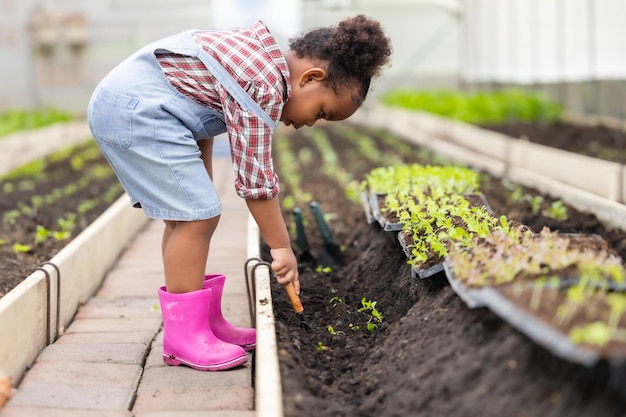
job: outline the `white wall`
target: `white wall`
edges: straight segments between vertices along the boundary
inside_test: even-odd
[[[626,79],[626,55],[623,51],[623,41],[626,37],[626,26],[623,21],[626,16],[626,1],[620,0],[464,0],[463,5],[464,24],[462,69],[464,78],[471,81],[515,83],[547,83],[580,81],[594,79]]]

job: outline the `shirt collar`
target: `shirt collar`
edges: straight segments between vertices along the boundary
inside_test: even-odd
[[[271,34],[268,28],[259,19],[252,27],[252,29],[256,34],[260,42],[274,63],[282,74],[285,86],[285,93],[284,97],[285,99],[289,97],[291,93],[290,76],[286,60],[275,39]]]

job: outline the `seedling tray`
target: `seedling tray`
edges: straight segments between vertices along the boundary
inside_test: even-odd
[[[555,329],[532,314],[524,309],[518,307],[494,288],[492,287],[486,287],[481,290],[480,297],[482,303],[493,312],[534,342],[550,351],[554,355],[568,361],[589,367],[593,366],[600,360],[600,356],[597,351],[587,347],[577,345],[566,335]]]
[[[434,277],[436,275],[444,273],[443,261],[441,262],[426,268],[419,268],[411,267],[411,278],[415,279],[417,278],[422,279],[426,279]],[[396,243],[400,245],[407,259],[411,260],[412,256],[410,250],[405,243],[404,232],[401,231],[397,233],[396,239]]]
[[[374,215],[370,201],[370,200],[369,196],[367,192],[362,192],[361,195],[362,204],[364,211],[367,223],[371,224],[377,221],[377,219]]]
[[[395,222],[390,220],[383,215],[382,214],[380,208],[379,199],[384,198],[386,194],[369,193],[369,202],[371,209],[372,214],[374,218],[380,225],[385,231],[392,232],[397,232],[401,231],[403,227],[403,223]]]
[[[447,258],[443,263],[443,267],[448,281],[453,290],[465,303],[471,309],[482,307],[486,305],[483,295],[485,287],[477,288],[472,288],[467,286],[461,281],[457,279]]]

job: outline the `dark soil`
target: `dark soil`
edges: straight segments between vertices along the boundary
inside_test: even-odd
[[[39,167],[12,174],[0,179],[0,272],[0,298],[31,274],[43,261],[48,261],[108,208],[123,192],[115,176],[93,141],[84,145],[61,151],[57,154],[39,161]],[[72,213],[76,215],[70,236],[50,236],[41,243],[35,243],[37,225],[53,232],[59,232],[63,230],[59,224],[59,219],[67,219]],[[14,249],[15,244],[24,245],[23,251]]]
[[[558,122],[553,124],[545,125],[514,123],[503,125],[483,127],[517,138],[525,137],[532,142],[610,161],[622,163],[626,163],[626,131],[618,130],[603,126],[581,126],[563,122]]]
[[[334,242],[344,246],[345,266],[335,266],[329,273],[305,267],[300,275],[305,319],[312,327],[311,332],[300,327],[300,319],[293,311],[282,288],[274,283],[273,291],[285,415],[356,416],[620,416],[626,414],[626,404],[612,387],[605,366],[588,369],[557,358],[522,335],[487,309],[469,309],[452,290],[442,273],[427,279],[412,278],[405,253],[376,223],[368,224],[362,205],[347,198],[340,181],[324,173],[322,154],[312,143],[311,134],[295,130],[287,139],[294,155],[309,155],[299,159],[302,190],[311,194],[328,216]],[[568,220],[557,221],[532,212],[528,201],[510,202],[511,186],[485,174],[481,189],[494,213],[522,223],[539,232],[544,226],[563,232],[601,235],[622,258],[626,258],[626,232],[605,228],[595,216],[568,207]],[[346,133],[346,126],[373,139],[380,156],[388,156],[390,163],[440,163],[439,159],[416,147],[407,148],[400,138],[391,138],[390,133],[344,124],[322,125],[339,159],[337,164],[360,181],[369,170],[381,164],[360,154],[355,143]],[[305,219],[308,240],[315,257],[323,251],[323,244],[307,203],[299,202]],[[363,302],[373,302],[383,317],[382,324],[374,320],[370,310],[363,310]],[[281,195],[284,200],[293,190],[283,181]],[[534,189],[522,188],[529,196],[541,195]],[[371,332],[366,329],[368,321],[379,326]],[[277,152],[274,157],[280,174],[281,159]],[[544,196],[544,208],[554,200]],[[291,220],[291,210],[284,209],[286,218]],[[294,230],[293,246],[299,254]]]

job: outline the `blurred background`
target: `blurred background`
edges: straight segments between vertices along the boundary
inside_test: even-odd
[[[626,2],[622,0],[229,0],[0,0],[0,111],[11,109],[32,109],[54,106],[82,116],[93,88],[112,67],[146,43],[190,28],[209,29],[225,29],[246,26],[258,19],[263,19],[284,49],[290,37],[311,28],[335,24],[342,18],[363,13],[380,20],[392,41],[394,48],[392,65],[375,84],[372,96],[379,95],[394,87],[419,89],[448,88],[470,91],[515,86],[533,91],[537,90],[562,103],[569,113],[586,115],[601,114],[624,119],[626,91],[626,54],[620,48],[626,38]]]

